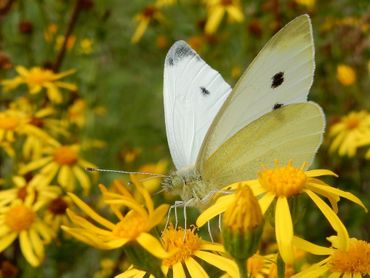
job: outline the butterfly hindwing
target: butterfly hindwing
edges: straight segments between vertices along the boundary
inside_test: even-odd
[[[299,167],[306,161],[306,168],[312,161],[317,150],[321,143],[325,125],[325,118],[321,108],[316,104],[312,102],[293,104],[282,107],[264,115],[239,131],[225,142],[205,161],[202,176],[203,180],[207,183],[213,184],[217,189],[232,183],[245,180],[256,179],[258,171],[264,166],[269,167],[273,166],[275,160],[277,160],[283,165],[287,163],[291,160],[294,166]]]
[[[267,43],[242,76],[220,110],[212,124],[205,138],[197,160],[197,167],[201,173],[204,167],[205,162],[221,145],[240,130],[246,126],[272,110],[277,109],[292,103],[306,102],[308,93],[313,81],[314,66],[314,49],[311,22],[307,15],[302,15],[293,20],[284,27]],[[248,140],[239,144],[251,144]],[[258,139],[249,138],[253,141]]]
[[[230,86],[223,79],[220,74],[203,61],[200,57],[188,44],[183,41],[177,41],[171,48],[168,53],[165,60],[164,75],[164,100],[165,118],[167,137],[170,150],[173,161],[177,169],[191,166],[195,164],[199,151],[205,135],[214,118],[231,90]]]

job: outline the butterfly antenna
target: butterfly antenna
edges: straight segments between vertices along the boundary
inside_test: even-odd
[[[159,178],[169,177],[168,176],[156,173],[144,172],[134,172],[118,170],[107,169],[95,168],[87,167],[89,168],[85,168],[86,171],[93,172],[106,172],[122,174],[134,174],[147,175]]]

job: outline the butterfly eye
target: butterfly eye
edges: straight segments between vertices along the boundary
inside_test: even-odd
[[[280,73],[276,73],[272,78],[272,81],[271,88],[275,89],[276,88],[282,84],[284,80],[284,72],[278,72]]]

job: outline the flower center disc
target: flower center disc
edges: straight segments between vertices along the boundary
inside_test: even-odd
[[[370,272],[370,244],[365,241],[359,240],[355,240],[350,243],[349,249],[346,251],[338,250],[333,253],[330,258],[329,264],[332,272],[346,273],[350,273],[352,274],[356,273],[360,273],[365,275]]]
[[[139,214],[133,211],[129,212],[131,213],[126,214],[126,215],[123,220],[122,220],[118,223],[116,225],[112,232],[115,236],[125,238],[135,239],[140,233],[146,230],[147,219],[144,218]]]
[[[54,159],[58,164],[63,165],[70,165],[75,164],[77,160],[78,160],[76,151],[70,147],[64,146],[57,148],[54,152]]]
[[[181,228],[176,231],[172,226],[163,232],[162,237],[164,247],[166,251],[171,251],[177,248],[179,251],[169,258],[163,260],[163,264],[170,267],[179,262],[182,262],[194,254],[194,252],[200,249],[201,241],[198,235],[195,234],[195,228],[191,229],[187,229],[185,235],[185,230]]]
[[[281,167],[277,165],[274,169],[270,169],[262,170],[259,174],[259,181],[262,186],[268,191],[273,192],[276,196],[289,197],[295,195],[301,192],[307,180],[307,177],[304,172],[300,169],[293,167],[290,162],[287,166]]]
[[[11,230],[15,232],[19,232],[23,230],[28,230],[31,226],[36,216],[34,212],[29,208],[23,205],[17,205],[9,210],[6,214],[5,217],[5,224],[9,226]]]
[[[0,118],[0,128],[3,129],[10,130],[14,130],[19,126],[20,122],[20,121],[17,117],[13,117],[9,116],[9,117]]]

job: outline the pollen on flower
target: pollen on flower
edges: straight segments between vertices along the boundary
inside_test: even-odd
[[[10,130],[14,130],[18,127],[20,123],[20,119],[17,117],[13,116],[10,116],[6,117],[1,117],[0,120],[0,128],[3,129]]]
[[[307,177],[303,170],[302,171],[304,164],[300,169],[294,167],[290,161],[287,166],[280,167],[277,162],[274,169],[266,169],[262,170],[259,174],[259,181],[262,186],[268,191],[273,192],[276,196],[289,197],[295,195],[301,192],[305,185],[307,181]]]
[[[5,223],[11,230],[15,232],[19,232],[23,230],[28,230],[31,226],[36,216],[34,211],[31,209],[21,204],[8,209],[10,210],[5,214]]]
[[[201,246],[201,238],[195,233],[196,229],[195,227],[188,229],[179,228],[175,230],[173,226],[171,226],[163,232],[162,235],[163,247],[169,252],[176,249],[180,250],[172,256],[163,260],[163,264],[170,267],[179,262],[182,262],[193,255],[195,251],[199,250]]]
[[[332,272],[346,273],[357,274],[359,273],[364,275],[370,273],[370,244],[365,241],[359,240],[352,240],[350,243],[349,249],[345,251],[341,250],[337,250],[331,255],[329,263]]]
[[[76,151],[70,147],[65,146],[61,146],[61,147],[56,148],[54,152],[54,161],[61,165],[71,165],[76,163],[78,159]]]
[[[145,231],[146,231],[147,223],[147,218],[144,217],[138,213],[134,211],[131,211],[127,214],[126,214],[124,218],[118,223],[116,225],[112,232],[114,236],[125,238],[134,239],[141,233]]]

